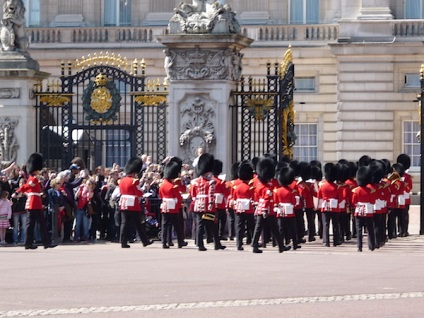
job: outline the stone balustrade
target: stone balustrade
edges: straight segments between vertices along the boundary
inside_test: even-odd
[[[156,27],[83,27],[45,28],[27,28],[27,32],[31,43],[116,43],[124,42],[149,43],[156,42],[156,37],[162,35],[167,34],[167,28],[163,26]],[[242,34],[255,40],[255,42],[300,41],[322,41],[326,42],[337,41],[339,34],[339,29],[338,24],[317,24],[315,25],[266,25],[242,26]],[[424,36],[424,20],[392,20],[387,22],[391,27],[393,36],[401,38],[407,38]]]

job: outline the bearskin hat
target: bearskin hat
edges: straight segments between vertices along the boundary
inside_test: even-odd
[[[235,180],[235,179],[239,178],[238,173],[239,168],[240,164],[240,162],[236,161],[238,162],[233,163],[230,170],[231,174],[231,180]]]
[[[166,179],[171,180],[178,178],[181,168],[178,162],[170,160],[165,166],[164,169],[164,173],[163,177]]]
[[[389,175],[392,171],[391,164],[389,160],[387,159],[381,159],[381,162],[383,162],[385,166],[385,175]]]
[[[295,160],[292,160],[289,164],[290,168],[293,169],[295,176],[299,176],[300,174],[300,165],[299,161]]]
[[[259,157],[253,157],[251,160],[254,171],[258,170],[257,169],[257,165],[260,159]]]
[[[321,181],[323,177],[322,169],[319,166],[311,165],[311,169],[310,178],[311,179],[318,181]]]
[[[311,160],[310,163],[313,168],[315,166],[320,167],[318,168],[322,170],[322,165],[320,161],[316,160]]]
[[[264,182],[268,182],[269,181],[274,177],[275,173],[275,161],[270,157],[262,157],[258,162],[256,169],[257,174],[260,181]]]
[[[294,180],[295,178],[295,174],[294,170],[287,166],[287,167],[282,168],[278,173],[277,178],[279,183],[283,186],[287,186],[291,184]]]
[[[134,158],[130,158],[126,164],[124,170],[125,174],[129,174],[136,173],[138,174],[141,170],[143,165],[141,158],[137,157],[132,157]]]
[[[366,186],[366,185],[371,183],[372,181],[372,174],[370,169],[369,166],[363,166],[359,168],[356,174],[356,178],[357,180],[358,186]]]
[[[337,180],[338,176],[339,170],[337,165],[333,163],[326,163],[324,167],[324,173],[325,179],[329,182],[333,182]]]
[[[379,183],[384,176],[385,176],[386,168],[385,164],[382,161],[378,160],[373,160],[370,164],[369,166],[371,170],[372,178],[372,183]]]
[[[397,163],[392,165],[392,170],[397,172],[401,178],[402,177],[403,177],[405,172],[405,168],[401,163]]]
[[[411,163],[411,159],[409,155],[405,154],[400,154],[397,158],[397,163],[401,163],[404,167],[406,171],[407,170],[410,168]]]
[[[182,159],[178,157],[174,156],[175,157],[171,157],[170,162],[174,162],[178,164],[180,170],[182,169],[183,163]]]
[[[212,154],[208,153],[203,153],[199,158],[197,166],[197,174],[200,176],[210,172],[213,172],[214,166],[214,157]]]
[[[37,153],[34,153],[30,155],[30,156],[27,163],[27,172],[30,174],[36,171],[42,170],[43,168],[43,158],[41,154]]]
[[[344,183],[349,177],[349,170],[347,165],[343,163],[339,162],[335,165],[337,165],[339,171],[338,175],[337,180],[338,181],[342,183]]]
[[[367,166],[369,165],[371,161],[371,157],[368,156],[368,155],[365,155],[361,156],[358,162],[358,167]]]
[[[214,176],[217,176],[221,174],[223,170],[223,162],[221,160],[215,159],[214,162],[213,171],[212,171]]]
[[[349,161],[347,164],[349,177],[347,178],[352,179],[356,178],[356,173],[358,168],[356,163],[355,162]]]
[[[311,176],[312,168],[310,164],[311,163],[305,162],[300,162],[299,167],[300,167],[299,171],[300,169],[299,175],[302,179],[304,181],[311,179]]]
[[[253,169],[252,164],[248,161],[243,161],[240,165],[238,169],[238,175],[241,180],[247,181],[253,179],[254,170]]]

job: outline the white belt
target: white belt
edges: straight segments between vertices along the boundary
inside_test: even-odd
[[[120,201],[120,205],[127,207],[131,207],[135,205],[135,200],[138,199],[138,196],[132,195],[121,195]]]
[[[29,192],[25,194],[29,195],[27,196],[42,196],[42,194],[41,193]]]
[[[197,194],[196,199],[199,198],[207,198],[210,196],[208,195],[198,195]]]

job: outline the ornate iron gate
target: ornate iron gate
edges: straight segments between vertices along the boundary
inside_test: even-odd
[[[123,166],[130,157],[144,154],[151,155],[154,161],[162,161],[166,156],[166,106],[167,84],[154,80],[150,80],[145,77],[145,63],[136,60],[131,64],[119,56],[99,53],[73,63],[61,64],[61,77],[37,84],[34,89],[37,113],[37,150],[42,153],[48,167],[59,169],[66,169],[73,157],[82,157],[90,170],[99,165],[111,166],[115,163]]]
[[[231,107],[233,126],[232,158],[233,162],[250,159],[261,156],[266,153],[275,154],[279,158],[284,155],[291,158],[296,137],[294,133],[294,105],[293,100],[294,78],[294,66],[292,62],[292,52],[290,48],[285,54],[283,62],[271,64],[267,62],[267,78],[256,78],[250,77],[246,80],[243,76],[237,84],[237,88],[232,93],[234,103]]]

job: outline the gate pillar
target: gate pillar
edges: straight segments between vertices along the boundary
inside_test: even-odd
[[[169,35],[159,36],[158,40],[165,46],[165,68],[169,82],[169,91],[168,100],[170,116],[169,121],[169,154],[182,158],[184,162],[191,163],[196,156],[196,149],[201,146],[208,152],[224,163],[224,171],[228,173],[231,163],[231,146],[232,138],[231,134],[230,95],[242,73],[242,55],[241,50],[249,46],[254,41],[241,35],[239,26],[234,17],[235,14],[228,5],[221,5],[217,2],[212,6],[206,5],[198,6],[196,1],[191,4],[182,3],[169,23]]]
[[[4,165],[14,161],[20,164],[25,162],[31,153],[36,150],[36,120],[35,116],[36,112],[32,100],[32,91],[35,83],[39,82],[48,76],[48,73],[40,72],[38,62],[32,59],[27,51],[28,47],[28,39],[25,34],[24,25],[24,17],[22,8],[10,7],[16,5],[12,3],[6,3],[3,7],[3,17],[0,28],[2,29],[0,56],[0,150],[1,157],[0,160]]]

